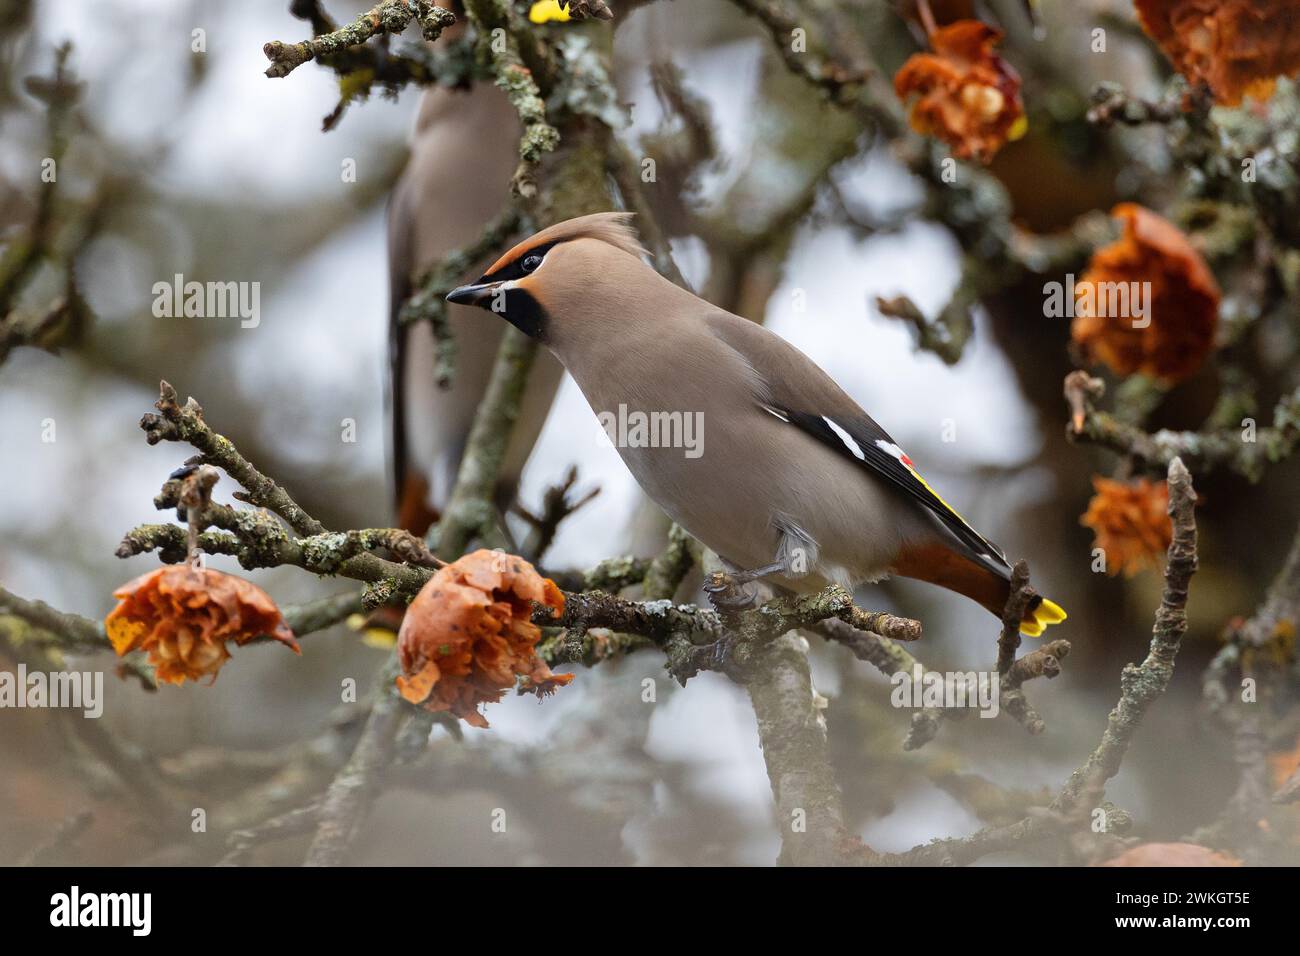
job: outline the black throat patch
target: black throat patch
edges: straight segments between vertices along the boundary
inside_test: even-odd
[[[500,315],[526,335],[540,342],[544,342],[546,338],[547,317],[544,309],[531,294],[520,288],[516,287],[502,290],[487,303],[489,310]],[[503,302],[504,309],[498,306]]]

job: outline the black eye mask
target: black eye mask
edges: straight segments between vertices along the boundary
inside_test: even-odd
[[[478,279],[479,283],[506,281],[522,278],[536,270],[524,270],[523,263],[534,256],[543,259],[548,251],[559,242],[551,242],[528,250],[523,254],[494,273],[486,273]]]

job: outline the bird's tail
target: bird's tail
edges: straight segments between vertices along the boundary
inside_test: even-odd
[[[1000,573],[941,542],[928,542],[903,548],[891,569],[896,574],[932,583],[970,598],[1000,618],[1004,611],[1010,592],[1010,567]],[[1059,605],[1036,594],[1028,604],[1022,620],[1021,632],[1029,636],[1040,637],[1045,627],[1066,620],[1066,613]]]

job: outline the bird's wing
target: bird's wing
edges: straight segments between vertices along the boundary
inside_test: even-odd
[[[705,324],[714,335],[741,356],[757,374],[756,402],[768,413],[808,433],[835,452],[854,461],[932,513],[960,551],[999,576],[1008,579],[1011,570],[1003,552],[977,532],[924,480],[910,459],[888,433],[851,399],[821,368],[785,340],[761,326],[721,310],[705,316]]]

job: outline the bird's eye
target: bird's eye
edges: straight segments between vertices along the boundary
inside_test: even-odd
[[[523,258],[521,263],[521,267],[524,272],[530,273],[536,270],[542,264],[542,256],[535,254],[531,254]]]

